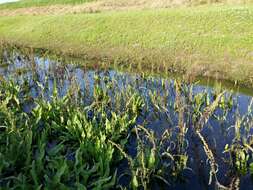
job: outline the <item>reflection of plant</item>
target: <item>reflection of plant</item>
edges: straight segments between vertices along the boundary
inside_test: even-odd
[[[248,167],[249,155],[247,151],[248,150],[244,148],[246,147],[240,146],[237,144],[236,144],[229,147],[228,148],[228,144],[225,148],[225,151],[223,152],[230,152],[230,153],[232,164],[234,167],[236,171],[239,175],[246,175],[248,171]]]
[[[247,144],[241,145],[237,142],[233,143],[235,144],[225,146],[224,153],[229,153],[230,157],[230,163],[232,174],[232,179],[230,185],[230,189],[240,190],[240,177],[243,176],[247,175],[249,173],[252,175],[253,162],[251,161],[250,160],[250,155],[249,150],[252,150],[252,148],[248,145]]]
[[[124,151],[117,143],[111,142],[115,147],[117,147],[124,157],[128,160],[130,168],[131,182],[131,188],[136,189],[142,188],[146,189],[150,189],[152,187],[152,183],[156,180],[160,181],[160,185],[162,183],[165,185],[170,185],[170,181],[177,178],[186,167],[187,159],[187,154],[173,154],[172,151],[168,145],[171,141],[170,139],[171,135],[166,130],[161,139],[159,140],[155,137],[153,132],[147,129],[142,126],[137,126],[134,130],[137,140],[137,156],[133,158]]]
[[[253,164],[252,157],[253,153],[252,142],[251,134],[249,129],[251,128],[253,124],[251,106],[252,108],[252,102],[251,102],[248,108],[248,114],[245,115],[241,118],[238,117],[236,121],[235,126],[230,129],[234,129],[235,136],[232,143],[231,144],[227,144],[224,149],[224,153],[228,153],[230,158],[230,165],[235,176],[238,176],[237,184],[236,184],[239,190],[239,177],[242,176],[249,174],[253,175]],[[246,137],[241,135],[243,129],[246,133]]]

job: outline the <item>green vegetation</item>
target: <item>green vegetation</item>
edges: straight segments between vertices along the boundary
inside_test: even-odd
[[[161,68],[165,68],[173,72],[180,72],[185,73],[189,76],[204,76],[235,81],[241,84],[252,86],[253,79],[252,76],[253,68],[252,64],[253,43],[252,39],[253,33],[253,8],[250,6],[238,6],[234,7],[226,6],[212,6],[214,7],[191,8],[168,9],[152,11],[142,11],[112,12],[93,14],[26,16],[0,17],[0,40],[7,42],[31,47],[42,48],[58,51],[78,56],[112,61],[131,62],[149,67]]]
[[[12,81],[1,80],[0,87],[0,121],[1,125],[0,142],[0,188],[7,189],[27,188],[32,189],[44,188],[49,189],[55,188],[62,189],[109,189],[120,185],[118,181],[121,175],[130,175],[131,179],[126,186],[135,189],[141,187],[148,188],[156,178],[169,185],[164,174],[160,173],[162,168],[169,180],[175,179],[185,167],[187,159],[186,155],[175,154],[175,160],[168,157],[171,167],[162,162],[165,153],[173,158],[173,153],[168,152],[162,144],[172,137],[166,130],[164,136],[160,141],[156,140],[153,133],[141,126],[136,126],[136,121],[144,107],[144,99],[130,86],[123,92],[119,91],[112,96],[108,96],[118,87],[112,82],[95,74],[94,78],[95,84],[93,93],[91,97],[87,97],[85,93],[90,94],[88,86],[83,95],[78,86],[72,85],[65,97],[60,98],[57,90],[58,86],[55,79],[49,102],[45,99],[50,90],[50,80],[40,84],[35,80],[42,93],[36,99],[30,96],[30,87],[27,80],[21,86]],[[138,140],[137,156],[133,158],[125,152],[127,146],[130,141],[129,137],[135,134]],[[129,168],[119,172],[117,165],[125,159],[129,160]],[[24,106],[33,104],[36,106],[30,111],[25,113]],[[89,106],[83,101],[85,96],[91,100]],[[151,147],[145,145],[146,137],[150,139]],[[106,81],[106,88],[101,88],[100,84]]]
[[[239,5],[252,4],[253,2],[252,0],[235,0],[237,1],[231,0],[169,0],[171,1],[163,0],[156,0],[155,2],[152,0],[22,0],[18,2],[9,3],[2,5],[0,5],[0,9],[13,9],[22,8],[37,7],[51,5],[62,5],[66,4],[73,5],[81,4],[94,1],[100,2],[96,5],[100,5],[104,6],[108,5],[116,9],[124,7],[124,9],[128,7],[128,8],[133,6],[143,8],[158,8],[179,7],[188,7],[206,5],[218,4],[229,5]]]
[[[58,99],[56,88],[54,90],[54,94],[50,103],[40,98],[36,99],[36,106],[29,115],[23,111],[22,106],[25,104],[29,97],[26,92],[23,97],[19,98],[22,88],[8,82],[9,83],[1,83],[1,92],[0,96],[1,102],[0,111],[1,135],[0,156],[1,160],[0,165],[0,188],[4,188],[39,189],[43,188],[50,189],[54,188],[61,189],[65,189],[68,187],[74,189],[84,189],[88,188],[103,189],[107,189],[114,186],[116,179],[117,170],[112,168],[113,162],[117,160],[115,149],[108,140],[110,139],[117,143],[125,144],[119,140],[126,139],[129,127],[135,123],[136,115],[134,108],[139,108],[139,105],[135,105],[136,100],[134,96],[129,103],[129,107],[121,113],[109,112],[113,115],[108,119],[107,110],[108,99],[100,88],[95,91],[94,98],[98,100],[86,107],[80,106],[70,98],[70,94],[62,99]],[[95,116],[90,117],[88,113],[93,113]]]
[[[93,1],[94,0],[23,0],[16,2],[8,3],[1,5],[0,4],[0,9],[12,9],[21,8],[39,6],[55,5],[74,4],[80,4]]]
[[[209,172],[209,179],[205,185],[214,185],[219,188],[224,188],[220,182],[220,178],[217,174],[219,167],[226,165],[228,169],[222,176],[227,177],[229,188],[239,190],[240,179],[249,174],[253,175],[252,144],[251,130],[253,123],[253,98],[249,103],[247,111],[241,116],[239,106],[232,95],[221,91],[217,88],[211,92],[205,91],[195,93],[192,86],[177,80],[170,83],[165,79],[159,79],[143,75],[133,76],[118,74],[111,75],[109,71],[89,70],[83,69],[87,75],[80,75],[80,67],[76,76],[74,67],[63,66],[57,59],[53,60],[33,54],[22,54],[16,50],[7,51],[4,48],[1,52],[0,69],[17,64],[16,70],[12,68],[1,78],[0,89],[0,189],[120,189],[152,189],[152,187],[168,188],[179,182],[183,183],[185,179],[183,172],[187,170],[197,172],[191,167],[193,162]],[[164,121],[165,127],[157,125],[157,121]],[[65,89],[66,80],[69,86],[64,94]],[[204,182],[205,175],[200,175],[196,177],[203,177]],[[41,64],[37,63],[39,56]],[[210,128],[212,132],[206,133]],[[207,164],[198,165],[203,162]]]
[[[89,188],[100,189],[109,189],[120,185],[119,181],[122,175],[130,175],[131,179],[127,185],[132,189],[144,188],[149,189],[157,179],[160,185],[168,186],[181,175],[182,171],[187,167],[188,156],[186,151],[187,143],[186,135],[189,123],[181,115],[186,114],[192,115],[190,120],[194,123],[197,136],[202,142],[211,167],[210,172],[210,184],[213,180],[220,185],[216,175],[217,165],[214,156],[201,132],[208,117],[213,117],[216,109],[222,109],[225,117],[227,112],[233,105],[230,100],[226,101],[223,92],[212,95],[217,98],[212,102],[208,103],[211,97],[205,93],[196,95],[187,105],[192,109],[181,109],[186,97],[178,95],[186,92],[181,84],[176,82],[177,100],[172,106],[179,115],[178,122],[179,128],[178,137],[173,139],[172,134],[177,132],[170,129],[166,130],[160,138],[155,137],[154,132],[140,125],[136,126],[136,119],[140,116],[142,111],[147,109],[147,105],[137,91],[129,87],[126,91],[117,93],[109,97],[110,92],[115,90],[116,86],[109,82],[103,90],[98,83],[109,80],[94,74],[95,83],[92,101],[89,105],[81,104],[83,97],[77,87],[72,86],[66,96],[59,98],[55,81],[50,102],[45,100],[44,93],[48,87],[38,84],[42,90],[42,94],[36,98],[30,98],[28,82],[21,86],[9,81],[1,81],[0,90],[0,121],[1,125],[0,142],[0,172],[0,187],[4,189],[15,189],[19,188],[28,189],[52,188],[65,189],[85,189]],[[235,140],[230,149],[228,144],[225,150],[232,155],[230,161],[236,176],[245,175],[252,170],[252,165],[248,166],[249,157],[251,148],[246,139],[237,132]],[[156,109],[157,118],[162,112],[166,104],[158,94],[149,94]],[[127,147],[131,135],[137,139],[137,156],[128,155]],[[250,130],[249,114],[237,121],[236,130],[243,126],[245,130]],[[119,171],[117,166],[124,159],[128,161],[128,168],[124,171]],[[32,102],[35,103],[35,107],[28,113],[23,110],[24,106]],[[116,109],[124,105],[128,105],[121,110]],[[171,143],[175,143],[175,149],[171,149]],[[222,115],[218,121],[223,122]],[[244,145],[239,144],[242,140]],[[238,145],[243,146],[239,149]],[[237,149],[241,150],[240,154]]]
[[[140,6],[132,10],[140,0],[121,0],[118,7],[129,11],[108,11],[103,4],[94,4],[96,14],[83,13],[85,7],[76,6],[76,12],[61,11],[57,12],[59,7],[71,9],[75,6],[63,6],[63,4],[82,4],[93,0],[36,0],[26,0],[19,2],[0,6],[4,11],[0,17],[0,189],[74,189],[134,189],[167,189],[197,183],[197,189],[209,189],[239,190],[241,181],[245,189],[252,189],[249,176],[253,177],[253,99],[230,92],[224,92],[218,85],[211,89],[193,83],[200,76],[217,79],[223,79],[253,88],[253,5],[218,5],[195,7],[146,10],[153,5],[151,0],[144,0]],[[205,0],[179,1],[183,5],[207,4]],[[39,6],[55,5],[56,15],[51,15]],[[47,51],[66,56],[75,56],[65,64],[64,58],[60,58],[54,54],[47,55]],[[166,77],[172,73],[183,75],[180,79],[171,80]],[[108,1],[110,7],[114,7],[116,0]],[[43,10],[34,17],[32,10]],[[74,62],[80,58],[86,60],[80,64]],[[111,68],[119,68],[127,73],[116,71]],[[11,44],[26,48],[12,48]],[[15,8],[25,8],[17,12]],[[164,1],[156,0],[158,4]],[[145,10],[139,10],[142,5]],[[168,5],[162,4],[160,8]],[[12,10],[16,13],[10,14]]]

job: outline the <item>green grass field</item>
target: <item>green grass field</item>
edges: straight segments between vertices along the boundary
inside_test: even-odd
[[[49,49],[79,56],[86,55],[99,58],[107,57],[111,60],[120,59],[147,64],[164,64],[191,74],[226,79],[248,85],[252,84],[253,62],[253,19],[253,10],[252,6],[212,6],[212,7],[172,9],[141,11],[111,12],[92,14],[80,14],[36,16],[26,16],[0,17],[0,40],[10,42],[22,45]]]
[[[168,7],[195,6],[202,5],[209,4],[207,5],[216,4],[220,4],[239,5],[252,4],[253,0],[189,0],[157,0],[107,0],[20,0],[19,2],[11,3],[0,5],[0,9],[12,9],[30,7],[44,6],[51,5],[76,4],[81,4],[89,2],[96,1],[104,2],[109,5],[115,6],[120,5],[137,5],[135,6],[148,4],[155,5],[159,5],[159,7]]]
[[[21,1],[13,3],[8,3],[0,5],[0,9],[11,9],[22,8],[36,6],[45,6],[49,5],[68,4],[80,4],[93,1],[94,0],[21,0]]]

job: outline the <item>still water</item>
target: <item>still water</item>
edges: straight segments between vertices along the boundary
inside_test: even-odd
[[[37,55],[30,58],[17,51],[7,51],[3,51],[2,62],[0,65],[0,78],[7,80],[11,80],[21,85],[27,83],[30,89],[30,93],[31,97],[36,98],[41,92],[40,86],[46,86],[47,90],[43,96],[50,101],[50,99],[55,81],[57,86],[59,96],[63,97],[72,86],[78,86],[84,98],[82,103],[87,104],[92,101],[95,80],[100,79],[99,85],[103,88],[107,85],[107,81],[111,81],[114,87],[111,93],[112,97],[116,90],[123,92],[130,87],[132,88],[145,99],[146,109],[138,119],[138,124],[143,124],[145,120],[146,127],[153,130],[158,137],[168,128],[177,135],[178,115],[175,111],[173,106],[176,99],[175,79],[154,76],[144,76],[140,74],[129,72],[118,71],[114,69],[102,69],[89,67],[68,63],[63,63],[57,59],[54,59]],[[217,172],[217,176],[220,183],[228,185],[232,179],[229,175],[229,166],[226,162],[227,156],[223,152],[226,144],[231,144],[234,138],[235,134],[233,127],[235,125],[237,117],[246,116],[248,123],[248,130],[242,130],[242,134],[247,138],[252,135],[252,114],[248,112],[253,111],[252,101],[252,97],[239,92],[225,92],[227,99],[232,99],[233,105],[229,110],[229,112],[225,114],[219,109],[215,111],[216,117],[221,116],[224,118],[220,120],[211,117],[201,132],[207,140],[210,148],[212,149],[219,168]],[[185,180],[176,183],[170,188],[175,190],[192,189],[198,190],[207,189],[216,189],[214,184],[208,185],[209,173],[209,167],[201,143],[194,137],[190,127],[185,137],[188,143],[186,149],[188,157],[187,165],[189,169],[184,171],[183,176]],[[182,84],[186,88],[191,89],[192,97],[195,97],[202,93],[212,94],[217,90],[209,86],[186,84]],[[241,177],[240,189],[253,189],[252,181],[249,174]],[[158,94],[163,100],[163,108],[158,110],[152,101],[151,94]],[[135,155],[134,139],[129,145],[128,150],[130,154]],[[32,103],[25,106],[24,109],[28,113],[34,106]]]

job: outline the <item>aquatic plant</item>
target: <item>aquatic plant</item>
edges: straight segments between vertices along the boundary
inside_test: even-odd
[[[118,72],[108,69],[103,71],[97,67],[91,68],[73,64],[65,65],[58,59],[52,61],[52,57],[37,58],[32,52],[29,56],[15,49],[7,54],[3,53],[3,63],[8,65],[3,68],[0,84],[0,189],[9,189],[127,189],[175,188],[176,184],[187,184],[189,176],[199,175],[206,180],[205,187],[224,189],[238,189],[244,176],[253,175],[253,140],[252,136],[253,116],[253,99],[249,103],[248,108],[242,111],[236,96],[229,92],[225,92],[219,88],[212,89],[208,88],[196,90],[196,86],[185,81],[178,80],[170,80],[144,73]],[[224,172],[224,177],[220,177],[219,172]],[[224,166],[228,167],[225,171],[220,169]],[[205,172],[199,174],[197,170]]]

